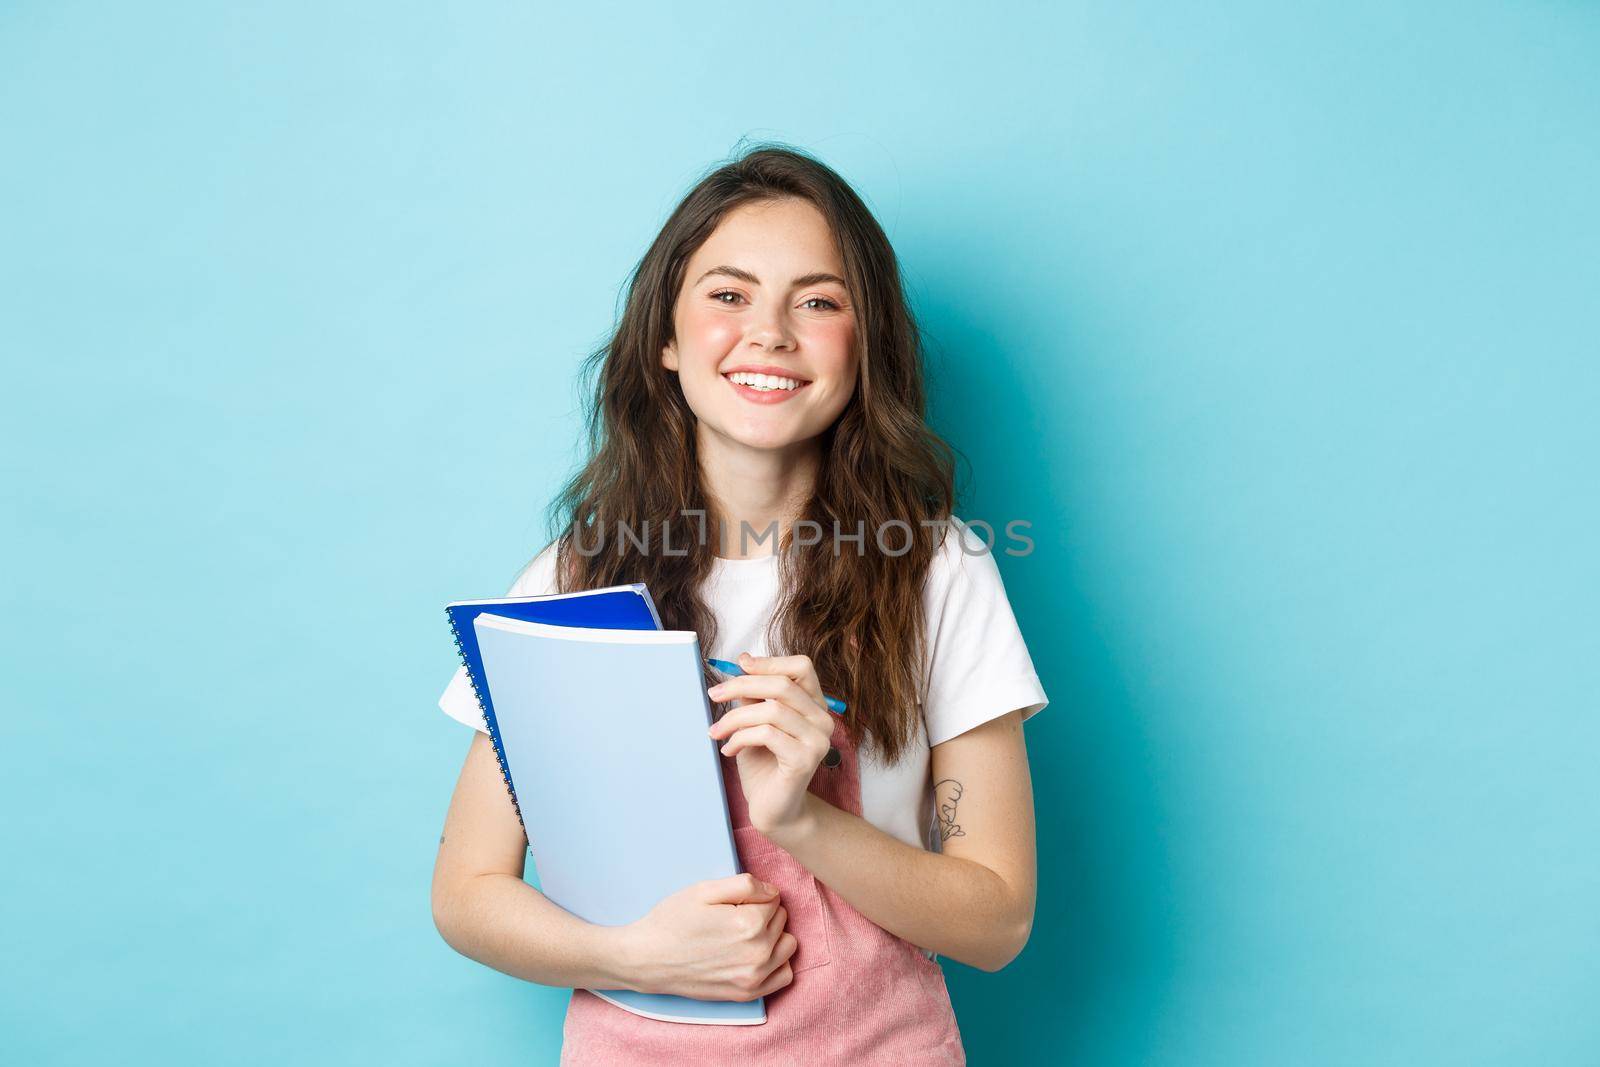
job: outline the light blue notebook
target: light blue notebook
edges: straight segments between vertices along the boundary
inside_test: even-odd
[[[693,631],[614,629],[552,625],[481,612],[472,621],[477,644],[542,891],[557,904],[592,924],[622,925],[643,917],[659,900],[695,882],[731,876],[741,871],[728,811],[716,741],[707,735],[712,709],[703,687],[699,640]],[[596,995],[643,1017],[681,1023],[754,1024],[765,1022],[764,1001],[713,1001],[624,990],[592,990]]]

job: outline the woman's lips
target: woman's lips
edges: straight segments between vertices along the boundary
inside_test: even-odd
[[[764,404],[777,404],[792,398],[809,386],[809,382],[801,383],[797,388],[790,390],[781,389],[761,390],[730,381],[724,374],[723,378],[738,395],[753,403]]]

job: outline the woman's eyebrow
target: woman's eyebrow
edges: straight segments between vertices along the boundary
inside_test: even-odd
[[[720,265],[711,268],[702,274],[693,284],[697,285],[712,274],[723,274],[754,285],[761,285],[760,280],[752,273],[737,267],[726,265]],[[799,287],[827,282],[831,282],[847,287],[843,279],[832,273],[825,272],[813,272],[794,278],[790,286]]]

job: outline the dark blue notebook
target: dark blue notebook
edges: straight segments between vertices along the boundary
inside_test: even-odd
[[[560,626],[641,630],[662,630],[659,615],[644,582],[572,593],[452,602],[445,608],[461,660],[465,666],[518,818],[522,823],[522,816],[485,676],[474,623],[475,618],[486,611],[501,617]]]

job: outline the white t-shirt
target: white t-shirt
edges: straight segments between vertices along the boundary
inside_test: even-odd
[[[859,750],[862,815],[872,825],[913,846],[938,851],[941,838],[936,821],[930,771],[931,747],[1013,710],[1021,709],[1023,721],[1042,710],[1048,702],[1011,608],[995,559],[975,533],[962,529],[957,518],[952,523],[926,574],[923,602],[927,628],[926,685],[918,738],[896,764],[882,764],[869,744]],[[770,554],[741,561],[716,557],[705,588],[705,600],[718,622],[717,648],[703,651],[710,657],[733,660],[743,651],[766,657],[765,629],[775,609],[778,595],[778,557]],[[453,719],[487,732],[464,668],[457,668],[438,704]],[[555,592],[555,544],[541,552],[516,579],[506,596],[530,596]],[[966,547],[956,539],[960,528]]]

